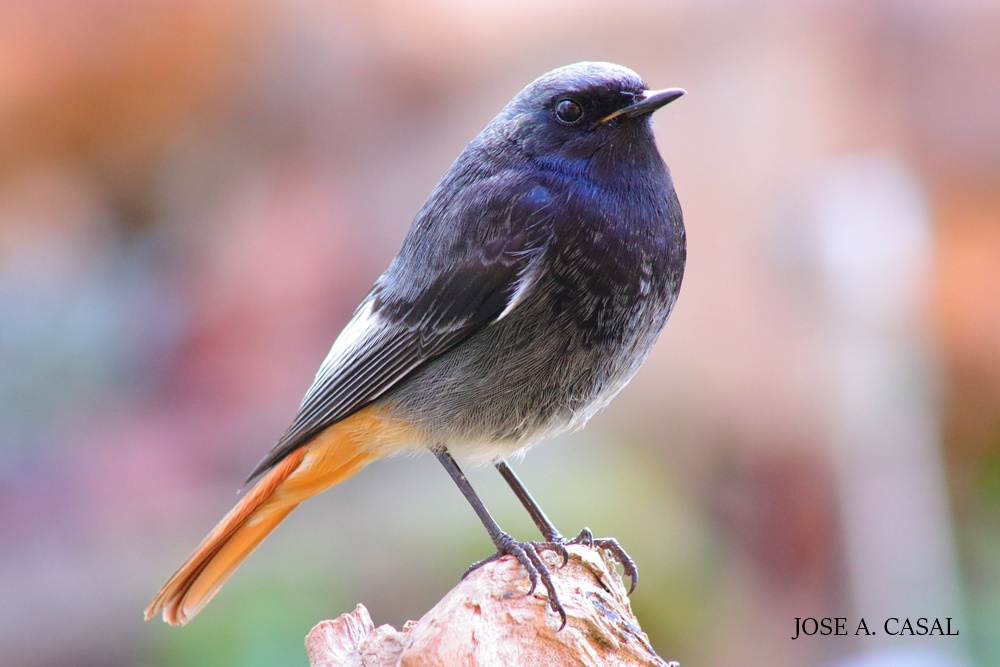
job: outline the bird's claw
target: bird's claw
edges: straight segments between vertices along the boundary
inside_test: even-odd
[[[634,561],[615,538],[595,538],[589,528],[584,527],[576,537],[565,543],[570,544],[581,544],[593,548],[597,548],[609,552],[612,556],[622,567],[625,575],[629,577],[630,583],[628,594],[632,594],[636,588],[638,580],[638,570]]]
[[[575,538],[567,539],[558,534],[551,536],[550,540],[545,542],[518,542],[507,534],[497,543],[498,551],[492,555],[470,566],[462,576],[462,579],[475,570],[506,555],[514,556],[527,573],[530,585],[527,595],[532,595],[540,582],[547,592],[549,607],[561,617],[560,631],[567,625],[567,615],[556,591],[550,570],[539,554],[539,550],[549,549],[558,551],[562,558],[561,568],[568,563],[569,557],[567,545],[578,544],[607,551],[622,566],[625,575],[630,578],[629,595],[635,590],[638,580],[638,571],[634,561],[614,538],[595,538],[589,528],[584,528]]]
[[[486,564],[499,559],[504,555],[510,555],[514,556],[527,573],[530,584],[527,594],[532,596],[540,581],[547,593],[549,607],[560,616],[561,622],[558,629],[562,630],[567,624],[567,615],[558,595],[549,569],[539,554],[537,550],[548,548],[556,549],[562,554],[564,566],[568,561],[569,554],[562,542],[518,542],[509,536],[498,544],[498,551],[491,556],[470,566],[462,576],[463,580],[471,572]]]

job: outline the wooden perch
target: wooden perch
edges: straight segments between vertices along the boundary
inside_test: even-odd
[[[305,640],[311,667],[481,667],[513,664],[524,667],[561,666],[679,667],[677,662],[666,662],[654,652],[633,614],[621,579],[602,551],[580,545],[570,545],[568,565],[560,568],[561,556],[552,550],[540,552],[553,574],[556,589],[569,619],[565,628],[557,632],[561,618],[548,607],[544,587],[540,585],[530,597],[525,595],[529,585],[525,572],[511,556],[487,564],[469,574],[419,621],[408,621],[400,632],[387,624],[376,628],[363,604],[336,619],[320,622],[310,632]]]

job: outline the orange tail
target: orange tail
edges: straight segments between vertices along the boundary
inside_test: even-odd
[[[162,611],[164,620],[171,625],[184,625],[203,608],[245,559],[286,516],[302,501],[353,475],[378,456],[368,444],[376,432],[387,426],[366,409],[324,431],[308,444],[293,452],[260,479],[251,490],[221,521],[163,586],[145,611],[147,621]]]

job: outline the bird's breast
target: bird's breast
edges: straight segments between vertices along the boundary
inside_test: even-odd
[[[467,448],[504,455],[542,437],[579,427],[627,383],[652,347],[674,303],[683,267],[683,234],[678,209],[671,208],[672,193],[655,189],[637,198],[622,192],[610,195],[594,185],[575,183],[573,187],[547,186],[549,216],[543,250],[532,270],[532,281],[515,306],[454,349],[418,370],[388,398],[404,418],[424,432],[428,441],[459,453]]]

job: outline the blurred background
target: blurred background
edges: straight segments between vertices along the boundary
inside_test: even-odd
[[[234,502],[244,477],[284,430],[339,328],[396,251],[415,212],[458,152],[522,86],[549,69],[578,60],[610,60],[634,68],[655,88],[683,86],[690,95],[655,116],[659,147],[672,169],[689,231],[689,266],[678,305],[648,363],[619,398],[584,431],[535,448],[516,468],[564,534],[586,526],[618,538],[640,565],[643,579],[631,602],[660,655],[687,665],[1000,665],[1000,3],[983,0],[695,1],[558,2],[169,0],[6,0],[0,4],[0,658],[6,666],[305,665],[303,638],[313,624],[366,604],[377,624],[420,618],[491,545],[471,510],[433,457],[383,461],[298,509],[190,626],[178,630],[141,617],[155,590]],[[526,540],[535,530],[497,474],[486,468],[469,475],[504,527]],[[889,637],[881,624],[887,618],[952,618],[953,637]],[[796,617],[848,617],[849,637],[793,637]],[[853,636],[861,617],[875,636]]]

